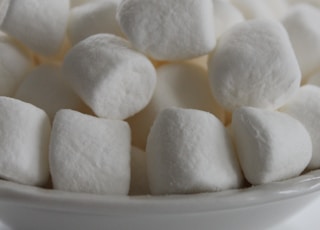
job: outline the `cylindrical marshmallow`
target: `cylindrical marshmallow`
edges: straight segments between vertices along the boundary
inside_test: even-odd
[[[84,39],[92,35],[102,33],[107,33],[114,34],[119,36],[123,35],[122,34],[121,30],[116,20],[116,13],[119,0],[95,0],[97,1],[92,1],[72,9],[70,15],[70,19],[68,33],[72,44],[75,44]]]
[[[308,85],[304,85],[306,86],[301,87],[293,99],[288,102],[285,106],[281,108],[281,111],[287,113],[293,117],[301,122],[305,127],[309,133],[312,141],[312,158],[308,166],[308,169],[320,169],[320,137],[319,133],[320,127],[319,119],[320,115],[320,88],[316,86]]]
[[[298,63],[286,32],[282,25],[274,21],[256,19],[237,24],[221,36],[215,51],[209,58],[208,64],[209,76],[211,83],[211,87],[213,94],[218,102],[230,111],[242,106],[249,106],[272,109],[278,108],[287,102],[294,93],[298,90],[301,79],[301,75]]]
[[[50,122],[48,117],[44,111],[30,104],[14,99],[6,97],[0,97],[0,177],[5,179],[24,184],[30,185],[41,186],[46,184],[49,178],[48,154],[48,150],[50,134]]]
[[[31,69],[32,64],[31,60],[28,55],[24,50],[20,48],[18,44],[11,39],[11,38],[4,34],[0,34],[0,96],[13,96],[19,85],[23,79],[25,74]]]
[[[147,175],[147,171],[146,154],[144,151],[136,147],[132,146],[131,149],[131,177],[129,195],[145,195],[150,194],[148,180]]]
[[[76,192],[100,194],[121,195],[125,195],[129,193],[130,179],[130,129],[127,123],[121,121],[98,118],[70,110],[60,110],[56,115],[54,121],[51,135],[49,156],[51,173],[53,185],[55,189]]]
[[[320,37],[319,26],[318,22],[320,21],[320,10],[310,5],[306,4],[298,4],[300,5],[293,6],[283,20],[283,24],[288,32],[290,39],[296,55],[302,72],[302,77],[307,77],[315,71],[320,67]]]
[[[286,114],[278,112],[249,107],[243,107],[233,112],[232,123],[232,128],[241,167],[247,180],[254,185],[262,184],[286,179],[300,175],[309,163],[312,153],[312,145],[310,136],[306,129],[300,122]]]
[[[199,1],[189,0],[180,1],[164,0],[123,0],[119,6],[117,17],[122,30],[128,38],[138,50],[148,55],[157,60],[177,60],[188,59],[207,54],[214,48],[216,43],[215,39],[214,24],[214,9],[212,0],[203,0]]]
[[[69,14],[69,1],[65,0],[30,0],[26,1],[14,0],[10,0],[8,8],[5,13],[0,11],[0,19],[3,18],[0,28],[4,31],[18,40],[34,51],[46,56],[54,55],[59,49],[63,42],[64,36],[67,26]]]
[[[151,127],[158,113],[165,109],[173,106],[178,107],[202,110],[213,113],[223,121],[224,121],[224,110],[216,103],[211,94],[206,71],[201,67],[188,63],[183,63],[167,64],[163,65],[157,69],[157,83],[155,91],[150,102],[144,110],[127,120],[130,125],[132,130],[132,135],[133,145],[137,146],[143,149],[145,149],[147,137]]]
[[[52,65],[44,64],[39,66],[35,69],[27,74],[24,80],[19,87],[15,94],[15,98],[28,102],[46,111],[52,121],[56,112],[61,109],[72,109],[80,111],[84,111],[85,107],[86,107],[82,101],[73,91],[67,84],[61,75],[61,71],[59,66]]]
[[[207,112],[197,110],[176,108],[169,108],[160,113],[152,127],[148,137],[147,148],[147,169],[150,189],[152,194],[156,195],[169,194],[177,194],[194,193],[216,191],[241,187],[243,180],[242,175],[231,143],[223,124],[215,117],[211,114]]]
[[[125,119],[133,115],[143,109],[150,102],[156,83],[156,73],[153,65],[146,57],[130,48],[128,42],[121,38],[110,34],[98,34],[90,37],[80,42],[69,51],[64,61],[63,68],[65,76],[73,89],[93,111],[97,115],[100,117],[115,119]]]

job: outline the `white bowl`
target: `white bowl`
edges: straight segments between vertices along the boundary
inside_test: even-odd
[[[0,210],[1,230],[55,230],[59,229],[78,230],[167,230],[214,230],[251,229],[260,230],[277,224],[294,214],[320,195],[320,169],[293,179],[244,189],[224,191],[222,192],[191,195],[160,196],[156,197],[150,196],[123,197],[119,196],[106,196],[72,193],[53,190],[49,190],[26,186],[4,181],[0,181]]]

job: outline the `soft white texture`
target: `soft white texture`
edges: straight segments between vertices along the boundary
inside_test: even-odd
[[[32,63],[27,53],[19,47],[19,45],[11,39],[11,38],[4,34],[0,34],[0,96],[13,96],[19,85],[23,79],[25,74],[31,69]]]
[[[269,6],[268,8],[267,0],[231,0],[230,2],[240,10],[245,18],[247,19],[264,18],[273,19],[274,17],[274,15]]]
[[[146,154],[144,151],[136,147],[132,146],[131,149],[131,179],[130,186],[129,195],[145,195],[150,193],[147,175],[147,171]]]
[[[230,111],[242,106],[249,106],[273,109],[279,108],[297,91],[301,80],[301,73],[293,50],[286,32],[282,25],[278,22],[258,19],[237,24],[221,36],[214,53],[209,57],[208,66],[212,92],[218,102]]]
[[[72,109],[80,111],[84,110],[85,106],[79,97],[75,94],[62,77],[60,67],[58,66],[46,64],[42,64],[26,75],[24,81],[20,85],[18,89],[15,94],[15,98],[19,99],[23,101],[28,102],[46,111],[52,121],[56,112],[61,109]]]
[[[216,191],[234,188],[238,188],[242,185],[243,179],[233,148],[228,135],[222,123],[210,113],[191,109],[169,108],[160,113],[152,127],[148,137],[147,148],[147,168],[150,190],[153,195],[194,193]]]
[[[148,55],[157,60],[177,60],[188,59],[207,54],[215,47],[214,16],[213,0],[203,0],[199,1],[191,0],[176,1],[168,0],[123,0],[119,6],[117,16],[121,28],[128,38],[138,50]]]
[[[293,99],[288,102],[285,106],[281,108],[281,111],[287,113],[302,123],[309,133],[312,141],[312,158],[308,166],[308,169],[320,169],[320,125],[319,121],[320,113],[320,88],[316,86],[308,85],[304,85],[306,86],[301,87]]]
[[[17,0],[10,0],[10,4],[3,21],[0,25],[1,29],[21,42],[34,51],[46,56],[54,55],[59,49],[63,42],[65,31],[66,31],[69,14],[69,1],[65,0],[29,0],[25,1]]]
[[[74,90],[93,111],[97,115],[100,117],[115,119],[125,119],[133,115],[143,109],[150,102],[156,83],[156,73],[153,65],[146,57],[130,48],[128,42],[121,38],[110,34],[98,34],[90,37],[80,42],[69,51],[65,58],[63,66],[64,73],[66,78]]]
[[[60,110],[55,117],[52,129],[49,154],[51,175],[54,188],[56,189],[74,192],[117,195],[127,195],[129,191],[130,179],[130,129],[126,122],[115,120],[110,120],[94,117],[70,110]]]
[[[247,180],[254,185],[262,184],[286,179],[297,176],[305,169],[311,159],[312,151],[312,145],[309,133],[300,122],[286,114],[274,111],[270,111],[266,110],[249,107],[243,107],[233,112],[232,128],[241,167]]]
[[[233,5],[229,2],[224,0],[213,0],[214,4],[215,27],[215,29],[216,37],[219,38],[221,34],[228,30],[229,29],[236,24],[244,21],[244,18],[241,12]]]
[[[224,121],[224,111],[214,100],[210,91],[209,84],[206,71],[202,68],[193,64],[187,63],[176,63],[172,64],[167,64],[163,65],[157,69],[157,83],[155,91],[151,100],[145,109],[128,120],[132,130],[132,137],[133,145],[137,146],[143,149],[145,149],[148,134],[153,123],[158,113],[165,109],[173,106],[178,107],[196,109],[211,112]]]
[[[108,33],[117,35],[121,37],[121,30],[116,20],[116,13],[119,0],[95,0],[97,1],[92,1],[77,7],[73,8],[70,13],[70,19],[68,33],[72,44],[75,44],[84,39],[92,35],[102,33]]]
[[[319,68],[320,64],[320,32],[319,28],[320,14],[320,10],[310,5],[306,4],[298,4],[300,5],[293,6],[283,20],[283,24],[288,32],[290,39],[296,55],[302,72],[302,77],[307,77]]]
[[[1,96],[0,99],[0,177],[12,181],[28,185],[38,186],[45,185],[48,181],[49,177],[48,154],[48,150],[50,134],[50,123],[49,119],[44,111],[30,104],[11,98]]]

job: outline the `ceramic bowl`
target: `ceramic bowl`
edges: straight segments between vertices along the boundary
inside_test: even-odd
[[[133,197],[113,196],[106,196],[72,193],[26,186],[4,181],[0,181],[0,230],[55,230],[59,229],[78,230],[187,230],[208,230],[257,229],[261,230],[275,225],[296,213],[320,195],[320,169],[289,180],[241,189],[191,195],[157,196],[137,196]]]

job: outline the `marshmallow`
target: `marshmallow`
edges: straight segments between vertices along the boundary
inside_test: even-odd
[[[28,55],[24,50],[19,47],[20,46],[5,34],[0,34],[0,95],[5,96],[12,96],[23,79],[24,76],[29,69],[31,69],[32,64],[31,60]]]
[[[7,33],[12,36],[31,49],[43,55],[48,56],[55,54],[59,49],[63,42],[65,31],[66,31],[69,14],[69,1],[65,0],[55,0],[57,1],[49,0],[30,0],[26,1],[14,0],[10,0],[8,8],[6,12],[0,10],[0,19],[3,18],[0,28]]]
[[[115,120],[108,120],[87,115],[71,110],[60,110],[56,115],[54,121],[51,136],[49,156],[53,186],[55,189],[76,192],[100,194],[123,195],[128,194],[130,182],[130,129],[126,122]]]
[[[288,13],[283,20],[283,24],[285,27],[289,35],[291,41],[301,69],[303,77],[306,77],[311,74],[319,68],[320,64],[320,34],[318,22],[320,21],[320,10],[310,5],[305,4],[301,4],[295,6],[290,9]]]
[[[216,38],[220,37],[222,33],[223,33],[229,29],[236,24],[244,21],[244,18],[241,12],[233,5],[229,2],[224,0],[214,0],[214,6],[215,22]]]
[[[116,20],[116,11],[119,1],[120,0],[99,0],[97,1],[92,1],[78,7],[76,7],[71,10],[70,17],[69,29],[68,30],[70,39],[73,44],[75,44],[84,39],[92,35],[100,33],[109,33],[114,34],[120,36],[122,35],[121,30]]]
[[[309,163],[312,153],[312,146],[310,137],[307,131],[302,124],[295,119],[286,114],[278,112],[248,107],[243,107],[233,112],[232,124],[233,134],[235,141],[241,167],[247,180],[254,185],[262,184],[286,179],[300,175]]]
[[[151,100],[147,107],[139,113],[127,120],[132,130],[132,140],[134,145],[144,149],[146,145],[146,142],[149,131],[158,113],[165,109],[173,106],[177,107],[197,109],[213,113],[222,120],[224,119],[224,110],[216,103],[211,94],[206,71],[201,67],[188,63],[177,63],[175,64],[167,64],[163,65],[157,69],[157,83],[155,91]]]
[[[242,106],[249,106],[273,109],[279,108],[298,90],[301,79],[301,73],[293,50],[290,43],[287,33],[281,24],[274,21],[269,21],[260,19],[256,19],[238,24],[222,35],[216,48],[214,53],[210,55],[208,63],[208,68],[212,91],[217,101],[223,106],[231,111]]]
[[[157,60],[176,60],[189,59],[209,53],[215,46],[216,42],[214,28],[214,10],[212,0],[203,0],[199,1],[187,0],[182,1],[160,0],[123,0],[119,6],[117,16],[120,26],[125,34],[128,38],[138,50],[148,55]]]
[[[85,105],[81,100],[72,90],[65,82],[61,75],[60,67],[54,65],[44,64],[39,66],[31,72],[29,72],[20,86],[16,92],[15,96],[16,98],[32,104],[46,111],[52,121],[56,112],[61,109],[67,108],[82,111],[84,111]]]
[[[129,195],[145,195],[150,193],[149,188],[147,174],[146,157],[146,153],[140,149],[136,147],[132,146],[131,151],[131,179],[130,186]]]
[[[320,137],[319,133],[320,127],[319,121],[320,113],[320,88],[316,86],[308,85],[304,85],[306,86],[301,87],[293,99],[288,102],[285,106],[281,108],[281,111],[287,113],[293,117],[301,122],[305,127],[309,133],[312,141],[312,152],[313,150],[312,158],[308,166],[308,169],[320,169]]]
[[[50,123],[48,118],[44,111],[30,104],[14,99],[6,97],[0,97],[0,177],[12,181],[28,185],[33,185],[37,186],[44,185],[47,183],[49,177],[48,154],[48,149],[50,134]]]
[[[210,113],[191,109],[169,108],[160,113],[152,127],[148,137],[147,148],[147,169],[151,194],[159,195],[166,194],[196,193],[203,192],[216,191],[240,187],[243,182],[242,176],[232,145],[225,129],[222,123]]]
[[[247,19],[264,18],[273,19],[274,17],[274,15],[270,8],[268,6],[265,0],[231,0],[231,4],[232,3],[242,12],[243,16]]]
[[[143,109],[150,102],[156,83],[156,73],[153,65],[146,57],[130,48],[128,43],[124,39],[108,34],[98,34],[90,37],[82,41],[72,48],[66,56],[64,61],[63,68],[66,78],[74,90],[93,111],[97,115],[100,117],[115,119],[125,119],[133,115]]]

